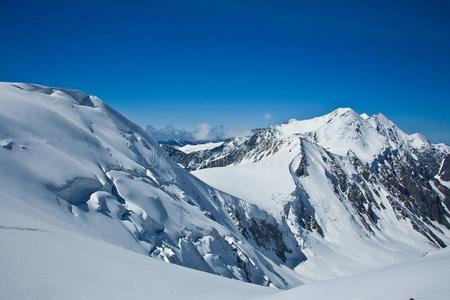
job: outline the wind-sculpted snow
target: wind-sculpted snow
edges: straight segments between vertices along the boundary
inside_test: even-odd
[[[187,172],[167,157],[158,144],[141,129],[110,108],[95,96],[90,96],[78,91],[66,90],[35,85],[1,83],[0,88],[0,185],[2,192],[1,206],[40,220],[58,228],[103,240],[131,250],[174,263],[227,277],[264,285],[285,288],[295,286],[301,283],[294,271],[282,265],[282,259],[287,251],[300,252],[295,240],[283,237],[279,223],[265,211],[210,187]]]

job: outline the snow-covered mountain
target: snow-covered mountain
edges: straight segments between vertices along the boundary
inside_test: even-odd
[[[314,280],[350,274],[416,256],[423,252],[448,245],[450,240],[450,184],[448,178],[450,158],[448,146],[431,144],[420,134],[407,135],[382,114],[372,116],[360,115],[348,108],[341,108],[323,116],[308,120],[291,120],[287,123],[259,130],[254,135],[227,140],[216,148],[187,153],[174,149],[167,149],[168,153],[183,166],[199,178],[215,187],[261,207],[272,214],[286,228],[285,232],[296,239],[306,257],[302,263],[291,261],[289,265],[297,271],[305,281]]]
[[[256,206],[219,191],[205,184],[173,162],[146,132],[126,119],[94,96],[90,96],[78,91],[46,87],[37,85],[0,83],[0,185],[1,193],[0,210],[12,211],[66,231],[73,232],[109,242],[125,248],[170,262],[227,277],[259,284],[285,288],[299,285],[300,281],[294,271],[284,266],[281,259],[285,244],[292,244],[292,250],[301,255],[295,241],[284,237],[275,218]],[[20,226],[12,221],[8,224],[0,224],[11,227]]]
[[[227,298],[266,295],[266,289],[250,287],[194,272],[143,260],[150,257],[234,279],[283,289],[298,286],[304,282],[353,274],[417,257],[450,243],[449,232],[450,162],[448,146],[430,144],[421,135],[407,135],[383,116],[361,116],[349,109],[341,109],[316,119],[291,122],[256,131],[252,136],[231,139],[219,144],[198,145],[178,149],[168,146],[164,148],[174,160],[142,129],[129,121],[97,98],[78,91],[18,83],[0,83],[0,233],[1,253],[8,263],[0,263],[0,299],[23,290],[22,298],[46,298],[53,291],[56,298],[67,289],[78,295],[110,295],[95,290],[88,278],[111,275],[111,282],[98,279],[99,289],[111,289],[112,294],[145,298],[149,292],[145,278],[151,280],[157,297],[168,294],[208,298],[218,286],[244,290],[239,296],[233,290],[219,294]],[[38,274],[47,263],[49,273],[30,285],[25,279]],[[64,278],[62,287],[41,287],[59,277]],[[177,291],[177,282],[192,279],[192,285],[183,283]],[[203,285],[212,284],[203,292],[196,292]],[[119,290],[128,286],[132,290],[130,294]],[[58,277],[57,269],[64,264],[64,271]],[[88,279],[72,282],[78,275]],[[153,273],[160,271],[164,275],[160,278]]]

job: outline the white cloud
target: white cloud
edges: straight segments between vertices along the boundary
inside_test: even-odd
[[[262,116],[264,120],[268,120],[272,119],[272,114],[268,112],[267,112],[262,115]]]
[[[211,127],[208,123],[204,122],[201,123],[196,126],[195,132],[194,130],[193,134],[194,138],[198,141],[210,141],[223,139],[225,136],[225,130],[223,126],[221,125],[217,125],[213,127]]]
[[[156,128],[151,125],[147,125],[146,128],[147,132],[156,140],[160,142],[178,141],[179,142],[194,142],[194,137],[192,132],[182,129],[181,130],[176,128],[172,125],[168,125],[163,128]]]
[[[193,134],[195,139],[198,140],[207,140],[210,134],[210,127],[208,123],[201,123],[196,126],[196,129]]]
[[[168,125],[163,128],[156,128],[150,125],[146,127],[147,130],[154,139],[160,142],[172,142],[187,143],[191,143],[222,140],[226,138],[230,137],[229,130],[226,130],[224,126],[220,125],[212,126],[205,122],[201,122],[203,123],[199,123],[193,131],[189,131],[184,129],[177,129],[172,125]]]
[[[241,123],[239,124],[232,124],[226,131],[226,138],[230,138],[240,136],[248,136],[252,134],[252,130],[248,128],[245,124]]]

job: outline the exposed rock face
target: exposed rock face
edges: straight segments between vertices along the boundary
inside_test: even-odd
[[[269,128],[265,130],[256,130],[252,136],[248,137],[229,139],[219,146],[215,148],[196,152],[184,153],[176,148],[172,145],[161,145],[169,156],[185,168],[190,171],[199,169],[217,167],[222,167],[246,161],[256,162],[277,152],[283,141],[277,138],[277,132]]]
[[[411,154],[407,152],[395,151],[388,149],[373,163],[372,168],[376,173],[384,187],[393,195],[389,198],[392,202],[397,201],[393,205],[399,217],[409,218],[415,229],[423,234],[432,242],[442,247],[447,245],[429,229],[432,228],[442,233],[442,229],[435,225],[439,224],[450,230],[449,216],[449,190],[441,185],[440,181],[435,178],[438,174],[440,165],[444,165],[444,157],[449,156],[444,152],[442,152],[431,145],[431,147],[415,151]],[[443,192],[439,193],[432,186],[440,186]]]
[[[443,180],[448,182],[449,180],[450,182],[450,154],[447,154],[441,166],[439,173],[439,177]]]

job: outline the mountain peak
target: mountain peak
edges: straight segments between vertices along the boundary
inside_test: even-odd
[[[378,155],[381,151],[387,147],[394,149],[398,148],[407,147],[419,148],[430,143],[423,136],[419,135],[409,135],[405,133],[400,129],[389,119],[381,113],[370,116],[366,113],[360,114],[348,107],[338,108],[327,114],[314,118],[302,120],[291,119],[288,123],[274,126],[284,137],[295,136],[303,136],[308,138],[324,147],[333,153],[345,156],[348,151],[352,150],[358,157],[364,161],[370,161]]]
[[[55,100],[59,100],[63,99],[74,103],[74,104],[83,106],[94,107],[101,103],[100,99],[95,96],[89,95],[79,90],[62,88],[50,87],[38,84],[30,83],[20,83],[0,82],[0,87],[4,87],[5,91],[7,89],[17,90],[12,93],[17,92],[28,93],[29,97],[33,93],[38,95],[51,96],[55,96]]]
[[[355,112],[352,108],[348,107],[340,107],[336,109],[331,112],[331,114],[336,113],[334,114],[339,114],[339,113],[341,114],[351,112],[351,113],[355,113]]]
[[[361,118],[363,118],[365,120],[369,119],[370,117],[367,113],[364,113],[360,114]]]

